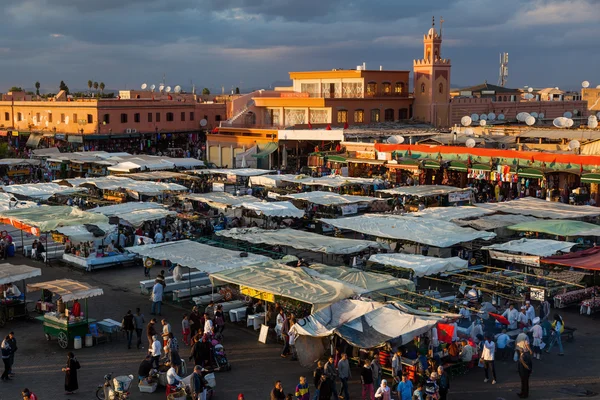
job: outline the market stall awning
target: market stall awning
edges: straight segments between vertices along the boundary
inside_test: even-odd
[[[310,266],[310,268],[317,271],[322,274],[330,276],[336,279],[364,289],[366,294],[378,291],[385,291],[388,289],[399,289],[413,292],[415,289],[415,283],[407,279],[396,278],[391,275],[380,273],[363,271],[356,268],[329,266],[321,264],[315,264]]]
[[[257,176],[269,174],[276,172],[276,171],[260,169],[249,168],[229,169],[224,169],[203,169],[188,171],[191,173],[199,175],[212,175],[212,174],[237,176],[246,177]]]
[[[537,221],[537,218],[528,216],[512,214],[498,214],[496,215],[490,215],[471,220],[453,220],[453,223],[462,226],[469,226],[478,230],[489,230],[501,228],[523,222]]]
[[[375,186],[383,183],[382,179],[353,177],[345,177],[337,175],[314,178],[304,175],[300,175],[296,176],[292,175],[287,175],[286,177],[282,178],[284,181],[307,186],[319,186],[335,188],[354,185],[369,186]]]
[[[413,254],[390,253],[386,254],[382,253],[371,255],[368,261],[371,262],[389,266],[413,270],[415,276],[420,277],[466,269],[469,262],[458,257],[444,258],[431,257]]]
[[[16,228],[38,236],[43,232],[49,232],[54,230],[59,227],[88,224],[104,223],[108,223],[108,218],[99,214],[83,211],[75,207],[63,206],[40,206],[20,209],[13,209],[0,212],[0,223],[12,225]]]
[[[456,161],[450,161],[450,163],[448,169],[457,171],[466,172],[468,171],[468,166],[466,162]]]
[[[300,218],[304,217],[305,211],[297,208],[290,201],[266,202],[256,202],[252,201],[247,203],[245,202],[240,205],[242,208],[253,211],[257,214],[269,217],[296,218]]]
[[[64,302],[89,298],[102,295],[103,291],[101,288],[89,286],[88,284],[69,279],[61,279],[52,281],[27,284],[27,291],[32,292],[45,289],[61,297]]]
[[[17,282],[23,280],[43,275],[40,268],[36,268],[24,265],[17,265],[6,263],[3,264],[0,264],[0,285],[4,285],[10,283]]]
[[[533,168],[519,168],[518,172],[518,176],[520,177],[538,179],[543,179],[544,177],[544,173],[542,170]]]
[[[208,193],[190,193],[179,196],[180,198],[205,203],[212,207],[223,209],[230,207],[240,207],[244,204],[257,203],[263,201],[250,195],[236,196],[226,192],[210,192]]]
[[[36,199],[46,200],[56,194],[65,195],[88,191],[84,188],[75,188],[63,186],[53,183],[38,183],[36,184],[4,185],[0,187],[6,192],[25,197]]]
[[[314,191],[312,192],[307,192],[284,195],[281,197],[297,200],[307,201],[308,202],[314,204],[326,206],[335,205],[343,205],[360,203],[365,202],[370,202],[378,200],[377,198],[365,196],[342,195],[332,192]]]
[[[263,256],[249,253],[244,257],[241,256],[241,252],[211,246],[188,240],[179,241],[128,247],[125,250],[139,255],[143,257],[147,257],[155,260],[170,261],[174,264],[178,264],[184,267],[194,268],[209,274],[233,268],[264,262],[271,260],[270,258]]]
[[[37,147],[43,137],[43,134],[39,133],[32,133],[29,137],[26,143],[26,147]]]
[[[496,203],[484,203],[476,204],[475,206],[487,209],[492,211],[512,214],[527,215],[539,218],[566,219],[573,219],[587,217],[592,217],[600,215],[600,207],[571,205],[557,202],[552,202],[532,197],[526,197],[514,200]]]
[[[345,163],[347,163],[348,162],[346,157],[341,156],[337,155],[327,155],[326,158],[328,162]]]
[[[537,220],[539,221],[525,222],[507,227],[512,230],[526,232],[536,232],[568,237],[569,236],[600,236],[600,226],[582,221],[562,220]]]
[[[499,244],[494,244],[487,246],[481,248],[484,250],[495,250],[503,252],[515,253],[545,257],[553,255],[560,251],[564,252],[570,250],[577,243],[544,239],[533,239],[523,238],[518,240],[514,240],[506,243]]]
[[[270,142],[263,146],[262,147],[258,153],[254,154],[252,154],[252,157],[261,159],[267,157],[278,149],[278,143],[272,142]]]
[[[581,175],[581,182],[584,183],[589,183],[600,184],[600,174],[598,173],[587,173],[589,174],[585,174]]]
[[[261,244],[288,246],[296,249],[328,254],[354,254],[370,248],[377,249],[389,247],[382,243],[371,241],[339,238],[321,235],[311,232],[291,229],[267,230],[259,228],[231,228],[233,229],[219,231],[215,232],[216,235],[249,242],[250,243],[263,243]]]
[[[107,223],[98,223],[91,225],[89,224],[55,228],[57,232],[69,238],[69,242],[76,244],[83,242],[86,242],[104,238],[117,230],[117,225],[111,225]]]
[[[460,188],[451,186],[439,185],[419,185],[417,186],[403,186],[390,189],[378,190],[376,192],[384,193],[392,195],[411,196],[418,197],[424,197],[446,195],[451,193],[472,190],[469,188]]]
[[[438,247],[449,247],[456,244],[480,239],[489,240],[496,236],[494,233],[477,231],[470,228],[463,228],[449,222],[417,217],[374,214],[367,214],[358,216],[334,219],[321,218],[320,221],[341,229],[346,229],[365,234],[383,238],[408,241]]]
[[[286,186],[288,182],[292,182],[299,175],[289,174],[283,174],[279,175],[271,175],[251,176],[249,179],[249,184],[251,187],[258,186],[262,186],[266,187],[273,188],[281,186]]]
[[[411,216],[416,216],[440,220],[449,221],[460,219],[476,218],[485,215],[494,213],[494,211],[479,208],[471,206],[463,206],[461,207],[431,207],[415,213],[410,213]]]
[[[558,265],[573,268],[583,269],[595,271],[600,271],[600,247],[594,247],[592,248],[563,255],[548,257],[543,258],[540,260],[542,264],[553,265]]]
[[[382,165],[386,163],[386,161],[384,160],[369,159],[357,158],[348,158],[347,157],[346,162],[351,163],[361,164],[376,165]]]
[[[121,220],[135,227],[140,227],[145,221],[154,221],[171,216],[175,216],[178,214],[174,211],[169,211],[164,205],[151,202],[129,202],[127,203],[117,204],[109,206],[100,207],[88,210],[91,212],[98,213],[110,217],[117,217]]]
[[[419,169],[420,167],[420,163],[418,160],[406,159],[401,159],[397,161],[395,160],[391,160],[387,162],[386,166],[390,169],[399,169],[410,170],[414,171]]]

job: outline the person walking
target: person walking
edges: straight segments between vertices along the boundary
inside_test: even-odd
[[[149,349],[151,348],[153,343],[154,343],[154,337],[157,333],[156,326],[156,322],[157,322],[156,318],[152,318],[149,322],[147,326],[147,332],[146,332],[148,339],[148,345]]]
[[[450,379],[443,366],[439,366],[437,369],[438,379],[439,380],[438,384],[439,388],[440,400],[446,400],[447,398],[448,392],[450,388]]]
[[[295,389],[295,398],[298,400],[310,400],[310,397],[309,386],[306,381],[306,377],[304,376],[300,376],[299,378],[299,382]]]
[[[284,342],[284,345],[282,350],[281,355],[282,358],[286,358],[290,353],[289,342],[289,338],[290,318],[288,317],[284,318],[281,329],[281,336]]]
[[[540,317],[535,317],[532,322],[533,323],[532,332],[533,341],[532,344],[533,348],[533,352],[532,356],[540,361],[541,357],[541,348],[543,337],[543,329],[540,325]]]
[[[318,400],[320,392],[319,393],[319,388],[321,384],[321,379],[324,374],[323,362],[318,360],[317,364],[317,368],[313,371],[313,383],[315,387],[315,395],[313,399],[314,400]]]
[[[342,353],[341,359],[338,363],[338,374],[342,385],[340,391],[343,396],[345,400],[349,400],[350,397],[348,387],[348,380],[352,377],[348,357],[346,353]]]
[[[204,325],[204,323],[202,315],[201,315],[197,306],[194,306],[191,313],[189,317],[190,331],[190,337],[193,338],[197,333],[201,333]]]
[[[391,392],[390,387],[387,386],[387,380],[383,379],[385,380],[382,380],[381,385],[377,390],[375,394],[375,398],[379,400],[391,400]]]
[[[530,346],[526,345],[520,353],[518,365],[518,371],[521,381],[521,391],[517,395],[521,398],[528,398],[529,394],[529,379],[532,372],[532,359]]]
[[[188,315],[185,312],[181,323],[182,325],[182,339],[185,345],[190,346],[190,323]]]
[[[398,383],[401,381],[402,371],[402,363],[401,359],[402,357],[402,353],[400,349],[397,349],[392,359],[392,376],[394,380],[394,383]]]
[[[193,372],[192,377],[190,380],[190,388],[193,400],[204,400],[205,396],[206,382],[202,374],[202,366],[196,365]],[[241,399],[243,400],[243,394]]]
[[[65,374],[65,391],[67,395],[74,394],[78,389],[78,375],[77,370],[81,368],[80,364],[72,352],[68,352],[67,357],[67,364],[62,370]]]
[[[437,399],[439,396],[439,386],[437,382],[438,377],[437,372],[432,372],[426,382],[425,381],[424,390],[428,400],[433,399]]]
[[[370,366],[372,370],[373,374],[373,385],[378,388],[380,385],[382,377],[382,368],[380,363],[379,354],[380,353],[375,353],[372,361]]]
[[[123,318],[121,326],[124,331],[126,332],[128,349],[131,349],[131,345],[133,336],[133,332],[135,329],[134,317],[131,310],[128,310],[126,314]]]
[[[397,390],[399,398],[399,400],[412,400],[413,390],[413,386],[412,381],[409,380],[406,375],[403,375],[401,380],[398,385]]]
[[[155,334],[153,337],[151,342],[152,344],[149,349],[149,353],[151,354],[152,358],[152,362],[155,368],[158,369],[160,364],[159,365],[159,361],[161,356],[161,347],[162,349],[161,343],[159,340],[159,336]]]
[[[546,353],[549,353],[556,342],[558,344],[559,352],[559,356],[564,356],[563,346],[562,344],[561,335],[564,330],[564,323],[562,317],[558,314],[554,314],[554,320],[551,325],[552,326],[552,330],[550,342],[548,349],[547,348]]]
[[[361,376],[362,396],[362,400],[374,400],[374,388],[373,386],[374,382],[373,375],[372,364],[370,364],[368,359],[366,359],[361,369]]]
[[[10,380],[9,376],[10,368],[10,358],[11,350],[9,342],[9,336],[7,335],[0,345],[1,351],[1,356],[4,366],[4,371],[1,377],[1,380],[4,381]]]
[[[162,301],[164,290],[163,284],[156,279],[152,292],[152,300],[151,315],[157,315],[161,316],[161,309]]]
[[[14,364],[15,354],[18,348],[17,345],[17,341],[14,332],[11,331],[8,336],[9,336],[9,343],[11,350],[9,360],[10,365],[9,374],[11,377],[14,376],[13,366]]]
[[[492,384],[496,384],[496,376],[494,360],[495,358],[495,344],[490,335],[486,335],[485,340],[483,344],[483,349],[481,359],[484,365],[485,376],[484,383],[487,383],[489,380],[489,372],[491,369],[492,380]]]
[[[331,400],[332,394],[332,385],[330,380],[324,375],[322,375],[320,379],[320,380],[317,393],[318,393],[318,400]]]
[[[142,345],[142,338],[144,325],[145,321],[144,316],[141,312],[140,308],[136,308],[136,312],[133,316],[134,324],[135,329],[137,338],[137,349],[143,348]]]
[[[336,381],[338,377],[338,372],[335,366],[334,361],[334,357],[330,356],[327,362],[324,367],[324,374],[330,383],[331,389],[333,395],[337,400],[338,394],[336,386]]]

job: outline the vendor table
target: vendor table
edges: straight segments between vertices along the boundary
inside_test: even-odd
[[[61,348],[65,349],[73,345],[73,340],[77,335],[83,339],[89,332],[89,324],[96,321],[93,319],[85,319],[69,323],[68,318],[59,318],[50,313],[46,313],[45,315],[37,317],[35,319],[42,321],[45,336],[47,340],[51,340],[52,337],[56,337]]]
[[[580,308],[580,314],[585,314],[590,315],[594,312],[599,308],[600,308],[600,298],[591,298],[593,299],[588,299],[583,301]]]
[[[240,307],[242,308],[233,309],[229,311],[230,321],[233,322],[240,322],[246,318],[246,307]]]
[[[580,302],[591,297],[595,291],[599,291],[599,287],[588,287],[590,288],[580,289],[555,295],[554,298],[554,308],[563,308]]]
[[[112,340],[112,336],[113,334],[117,334],[117,338],[118,338],[118,334],[121,330],[121,323],[111,319],[103,319],[105,320],[98,321],[97,324],[98,328],[104,333],[108,335],[109,335],[110,340]]]
[[[247,317],[247,326],[252,326],[254,330],[259,330],[261,326],[265,321],[265,313],[259,313],[261,314],[256,314],[248,316]]]

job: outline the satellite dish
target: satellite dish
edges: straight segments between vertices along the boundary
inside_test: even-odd
[[[172,87],[168,86],[165,88],[165,92],[167,93],[171,92],[171,88]]]
[[[526,119],[526,118],[530,116],[529,114],[525,112],[520,112],[522,113],[518,113],[516,117],[518,121],[524,122]]]
[[[165,87],[164,84],[160,84],[159,87],[159,91],[161,92],[163,91]]]
[[[588,81],[583,81],[581,85],[582,85],[583,88],[588,88],[590,86],[590,82]]]
[[[598,85],[597,84],[596,89],[600,89],[600,85]]]
[[[481,119],[483,120],[478,121],[480,122],[480,126],[486,126],[487,122],[488,121]]]
[[[563,117],[558,117],[553,120],[553,125],[558,128],[563,128],[567,126],[567,118]]]
[[[576,109],[573,110],[573,115],[579,115],[579,111]]]
[[[465,130],[465,134],[468,136],[470,136],[474,135],[474,130],[471,128],[466,128]]]
[[[530,100],[534,98],[534,95],[530,93],[528,93],[525,95],[526,99]]]
[[[488,120],[492,121],[496,119],[496,114],[492,112],[488,114],[487,117]]]
[[[145,83],[144,82],[141,86],[141,89],[144,90],[147,88],[147,84]]]
[[[153,83],[150,87],[151,91],[154,91],[156,87],[155,83],[154,85]]]
[[[534,125],[536,121],[536,119],[532,116],[530,115],[525,119],[525,123],[529,126]]]
[[[535,118],[538,118],[538,113],[534,112],[533,112],[529,114],[531,115],[531,116]]]
[[[568,144],[568,146],[570,150],[574,150],[580,148],[580,142],[577,140],[571,140]]]
[[[529,93],[532,93],[533,92],[533,88],[531,87],[529,87],[528,90]]]
[[[543,113],[539,113],[538,117],[541,119],[543,119],[545,116],[545,114]]]
[[[402,144],[404,141],[405,140],[403,136],[398,135],[394,135],[389,137],[386,142],[389,144]]]
[[[568,111],[564,113],[563,116],[563,117],[568,118],[570,118],[574,115],[569,111]]]
[[[588,120],[588,128],[594,129],[598,127],[598,120],[596,119],[592,119],[594,120]]]
[[[200,126],[205,127],[207,125],[207,121],[206,119],[202,119],[200,122]]]
[[[180,93],[182,89],[180,85],[176,85],[174,89],[175,93]]]
[[[487,120],[487,114],[481,114],[479,118],[481,120]]]
[[[463,126],[467,126],[471,125],[472,121],[472,118],[468,116],[465,116],[461,118],[461,123]]]
[[[479,120],[479,115],[475,113],[473,114],[472,114],[470,118],[471,118],[472,122],[475,122]]]
[[[570,128],[571,127],[574,125],[574,121],[573,120],[569,118],[570,119],[567,119],[566,123],[566,127]]]
[[[498,116],[498,120],[501,121],[505,120],[505,115],[503,114],[499,114]]]
[[[476,141],[474,139],[470,138],[468,139],[467,139],[465,143],[466,147],[471,148],[475,147],[476,145]]]

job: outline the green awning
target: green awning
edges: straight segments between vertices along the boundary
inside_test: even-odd
[[[429,169],[438,169],[440,168],[440,164],[437,162],[429,160],[426,160],[424,164],[424,168]]]
[[[88,135],[84,135],[84,140],[106,140],[110,139],[110,136],[107,134],[90,134]]]
[[[467,164],[463,162],[455,161],[451,161],[449,166],[448,169],[458,171],[466,172],[468,169]]]
[[[600,184],[600,174],[596,173],[589,173],[587,174],[583,174],[581,177],[581,182],[584,183],[591,183]]]
[[[491,171],[491,169],[489,165],[483,164],[472,164],[471,169],[475,170],[486,171]]]
[[[518,172],[518,176],[520,177],[537,179],[541,179],[544,177],[544,173],[540,170],[532,168],[520,168]]]
[[[338,162],[347,163],[347,159],[346,158],[342,156],[333,155],[331,156],[327,156],[327,161],[334,162]]]
[[[263,146],[262,150],[257,153],[252,155],[252,157],[258,158],[262,159],[267,157],[278,149],[278,144],[274,142],[270,142]]]

